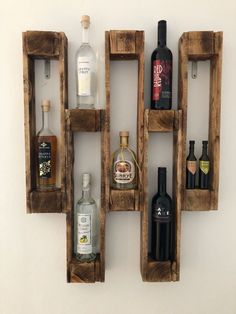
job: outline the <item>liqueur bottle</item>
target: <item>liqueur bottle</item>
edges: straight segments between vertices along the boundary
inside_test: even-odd
[[[77,52],[76,56],[77,82],[77,107],[81,109],[94,109],[95,105],[96,96],[97,90],[97,71],[96,56],[92,48],[89,43],[89,35],[90,17],[84,14],[81,19],[82,31],[82,44]]]
[[[158,22],[158,46],[153,52],[151,58],[151,109],[167,109],[165,110],[171,109],[172,103],[172,55],[171,50],[167,48],[166,43],[166,20],[162,20]]]
[[[207,151],[208,141],[202,141],[202,155],[199,160],[199,188],[202,189],[208,189],[209,187],[209,178],[210,166],[210,162]]]
[[[91,175],[85,172],[82,177],[82,196],[78,202],[77,201],[76,208],[74,214],[74,252],[77,259],[82,262],[95,260],[96,256],[97,232],[98,217],[97,206],[94,200],[90,195]]]
[[[158,192],[153,196],[152,201],[152,227],[151,250],[151,254],[154,259],[158,261],[164,261],[172,259],[173,233],[173,214],[172,201],[171,197],[167,194],[166,189],[166,168],[162,167],[158,167]]]
[[[112,187],[115,189],[135,189],[137,186],[137,174],[138,176],[137,170],[135,153],[129,148],[129,132],[125,131],[121,131],[119,134],[120,138],[120,148],[114,152],[113,156],[111,173],[112,171]]]
[[[54,189],[56,186],[56,161],[57,143],[57,139],[55,135],[54,135],[49,128],[49,123],[50,101],[48,100],[44,100],[41,105],[42,109],[42,127],[38,133],[36,137],[37,167],[37,189]]]
[[[186,160],[186,189],[194,189],[196,185],[196,178],[197,164],[197,160],[194,154],[194,147],[195,141],[191,140],[189,142],[189,154]]]

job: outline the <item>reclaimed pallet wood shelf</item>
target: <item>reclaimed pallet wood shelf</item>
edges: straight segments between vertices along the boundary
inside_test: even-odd
[[[80,263],[75,257],[73,251],[74,245],[73,241],[74,237],[73,235],[74,223],[74,206],[75,208],[74,199],[74,132],[104,132],[104,122],[105,110],[91,109],[93,110],[77,109],[66,109],[66,145],[67,149],[66,162],[67,192],[67,207],[66,211],[67,217],[67,281],[73,283],[93,283],[97,281],[103,282],[105,279],[105,212],[103,202],[101,202],[101,206],[99,214],[99,224],[100,228],[99,233],[100,252],[97,256],[95,261]],[[101,142],[101,147],[102,161],[103,159],[103,146]]]
[[[211,164],[210,175],[210,185],[209,190],[187,190],[183,184],[183,210],[193,211],[196,210],[202,211],[207,210],[214,210],[218,209],[219,172],[220,142],[220,121],[221,99],[221,83],[222,61],[222,52],[223,32],[203,31],[201,32],[187,32],[182,35],[179,41],[179,109],[181,109],[183,113],[183,127],[182,131],[183,135],[183,148],[182,152],[183,156],[183,162],[182,166],[183,170],[183,182],[185,182],[186,156],[186,144],[187,122],[188,100],[188,61],[195,61],[210,60],[210,88],[209,111],[209,133],[208,137],[209,147],[209,156]]]
[[[23,71],[24,93],[25,134],[26,168],[26,189],[27,211],[29,213],[53,213],[62,212],[65,207],[65,149],[65,122],[64,111],[67,106],[67,94],[68,90],[67,83],[67,39],[64,33],[43,31],[27,31],[23,33]],[[60,165],[61,181],[60,186],[56,189],[48,191],[38,191],[36,187],[36,171],[35,148],[36,125],[35,108],[35,76],[34,63],[35,59],[44,59],[46,60],[55,59],[59,61],[60,88],[60,110],[61,132],[60,140],[61,144],[60,151]]]

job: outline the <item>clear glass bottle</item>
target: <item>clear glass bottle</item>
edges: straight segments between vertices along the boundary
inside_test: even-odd
[[[74,252],[77,259],[82,262],[93,261],[96,257],[97,232],[98,218],[97,206],[90,194],[91,174],[85,173],[82,177],[82,195],[81,199],[77,202],[74,214]]]
[[[120,138],[120,148],[114,152],[113,156],[111,174],[112,178],[111,179],[112,184],[112,188],[117,189],[135,189],[137,186],[137,174],[138,174],[137,170],[135,153],[129,148],[129,132],[125,131],[121,131],[119,134]]]
[[[76,56],[76,60],[77,96],[77,107],[81,109],[94,109],[95,105],[97,90],[97,67],[96,56],[92,48],[89,43],[89,35],[90,17],[84,14],[81,19],[82,31],[82,44],[77,52]]]
[[[42,109],[42,126],[36,137],[36,148],[37,180],[37,188],[43,190],[48,189],[52,189],[56,187],[56,165],[57,143],[57,139],[56,137],[49,128],[49,124],[50,100],[44,100],[41,105]]]

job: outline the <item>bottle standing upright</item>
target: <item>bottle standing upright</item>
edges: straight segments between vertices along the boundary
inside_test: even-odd
[[[56,137],[49,128],[49,123],[50,101],[48,100],[43,100],[41,107],[42,107],[42,126],[36,137],[36,148],[37,180],[37,189],[43,190],[54,189],[56,186],[56,165],[57,143],[57,139]]]
[[[172,201],[171,197],[167,194],[166,189],[166,168],[162,167],[158,167],[158,192],[153,196],[152,201],[152,226],[151,249],[151,254],[154,259],[158,261],[172,260],[173,242],[173,212]]]
[[[86,262],[94,260],[96,257],[97,231],[98,218],[97,207],[96,203],[90,194],[91,177],[89,173],[85,173],[82,177],[82,196],[78,202],[77,202],[74,214],[74,252],[77,259],[82,262]]]
[[[189,142],[189,154],[186,160],[186,189],[194,189],[196,185],[196,178],[197,164],[197,160],[194,154],[194,147],[195,141],[191,140]]]
[[[209,187],[210,161],[207,151],[208,141],[202,141],[202,155],[199,160],[199,188],[202,189],[208,189]]]
[[[90,16],[85,15],[81,17],[82,33],[82,44],[79,49],[76,55],[76,77],[77,87],[76,85],[77,93],[77,107],[81,109],[94,109],[96,100],[97,88],[97,67],[96,56],[92,48],[89,43],[89,36]]]
[[[168,110],[171,109],[172,103],[172,55],[171,50],[167,48],[166,43],[166,20],[162,20],[158,22],[158,46],[153,52],[151,58],[151,109],[164,109]]]

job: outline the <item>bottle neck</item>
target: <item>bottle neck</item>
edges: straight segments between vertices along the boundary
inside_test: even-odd
[[[49,111],[42,111],[42,129],[49,129]]]
[[[194,144],[190,144],[189,149],[189,153],[190,155],[194,155]]]
[[[166,193],[166,172],[164,171],[158,171],[158,193],[161,195],[165,195]]]
[[[127,148],[128,146],[129,138],[125,136],[121,136],[120,139],[120,147],[123,148]]]
[[[89,28],[82,27],[82,43],[84,44],[88,44],[89,42]]]
[[[90,188],[91,187],[85,187],[87,188],[83,188],[82,193],[82,198],[85,200],[90,200],[91,199]]]
[[[158,47],[165,47],[166,45],[166,26],[162,25],[163,26],[159,26],[158,29]]]
[[[202,154],[203,156],[207,156],[207,144],[203,144],[202,150]]]

